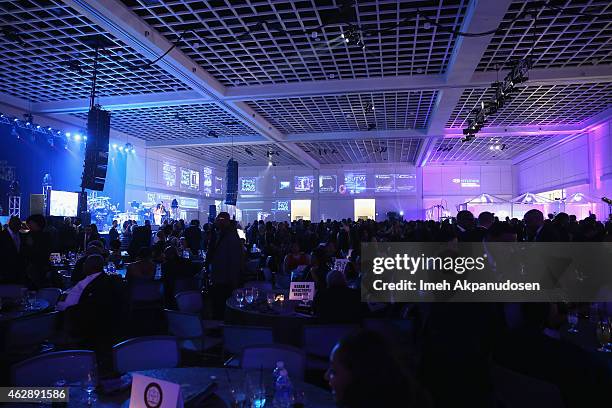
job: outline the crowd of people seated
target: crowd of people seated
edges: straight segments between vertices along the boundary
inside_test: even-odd
[[[500,219],[486,211],[475,217],[470,211],[460,211],[453,222],[388,220],[383,222],[342,220],[338,221],[255,222],[242,227],[226,213],[220,213],[215,222],[202,225],[195,219],[187,225],[181,220],[166,220],[154,234],[150,224],[128,221],[121,227],[114,222],[106,241],[102,238],[93,224],[83,226],[68,219],[58,228],[49,228],[43,216],[31,216],[24,222],[13,216],[0,232],[0,252],[4,265],[0,273],[0,283],[15,283],[36,289],[54,284],[49,256],[51,252],[81,251],[71,276],[72,287],[56,307],[65,312],[71,334],[85,341],[93,350],[107,350],[115,341],[126,337],[124,319],[128,305],[129,286],[159,277],[164,285],[164,307],[173,308],[176,282],[202,272],[193,268],[189,258],[197,258],[205,252],[206,285],[202,287],[210,301],[210,316],[222,321],[227,299],[245,282],[248,260],[259,259],[259,267],[269,268],[278,282],[285,280],[314,281],[317,289],[313,304],[314,315],[323,323],[356,324],[373,317],[410,318],[417,323],[417,360],[411,366],[388,355],[379,338],[366,332],[342,340],[331,354],[331,367],[326,377],[338,400],[346,407],[376,406],[373,384],[388,390],[390,397],[396,396],[398,387],[419,406],[426,406],[416,381],[430,393],[435,406],[444,406],[469,402],[488,407],[493,397],[489,368],[492,361],[554,384],[560,388],[567,406],[579,406],[585,394],[595,402],[610,380],[610,373],[583,350],[569,345],[551,335],[566,312],[566,305],[544,303],[520,306],[521,324],[511,327],[504,316],[504,305],[494,303],[444,304],[396,304],[376,305],[361,301],[360,291],[361,267],[361,244],[367,242],[579,242],[612,241],[612,223],[598,221],[593,215],[579,221],[573,216],[562,213],[547,217],[538,210],[529,210],[522,219]],[[127,267],[126,281],[104,271],[109,262]],[[332,260],[339,258],[348,260],[344,271],[337,271]],[[236,229],[244,229],[246,239],[240,239]],[[121,256],[125,247],[129,256]]]

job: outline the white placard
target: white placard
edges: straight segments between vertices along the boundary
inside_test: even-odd
[[[312,301],[314,298],[315,286],[315,282],[291,282],[290,285],[289,300]]]
[[[138,374],[132,374],[132,383],[129,408],[183,408],[183,402],[180,389],[180,385],[173,383],[153,378]]]
[[[335,270],[339,271],[343,273],[345,272],[346,266],[348,264],[349,260],[347,259],[337,258],[339,259],[335,259],[333,270]]]

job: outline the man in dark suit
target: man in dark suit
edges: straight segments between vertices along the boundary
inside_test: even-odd
[[[201,243],[202,239],[202,232],[200,228],[199,220],[194,219],[190,222],[190,226],[184,230],[184,236],[186,241],[187,247],[191,250],[192,254],[196,254],[201,249],[202,245]]]
[[[0,256],[3,261],[2,271],[0,274],[0,282],[17,284],[24,283],[24,272],[25,265],[22,250],[22,235],[20,232],[21,226],[21,222],[18,217],[12,216],[9,221],[7,229],[0,232]]]
[[[526,241],[533,242],[559,242],[559,236],[554,226],[549,222],[545,224],[543,213],[535,208],[526,212],[524,216],[524,220],[526,231]]]
[[[127,303],[120,279],[114,276],[107,275],[103,270],[105,263],[104,258],[100,255],[90,255],[85,261],[83,267],[86,276],[70,290],[66,299],[57,305],[58,309],[66,311],[66,318],[71,334],[82,340],[87,347],[91,347],[98,352],[108,352],[110,348],[119,338],[124,327],[122,320]]]
[[[132,239],[128,247],[128,252],[131,257],[135,257],[140,249],[144,247],[151,248],[151,229],[150,224],[146,224],[142,226],[135,227],[132,233]]]
[[[466,242],[472,242],[473,238],[472,233],[475,227],[475,220],[473,215],[470,211],[466,210],[462,210],[457,213],[456,220],[456,230],[457,236],[459,241]]]
[[[118,231],[118,222],[117,220],[113,220],[111,229],[109,231],[109,244],[114,241],[120,239],[120,235]]]
[[[241,273],[243,261],[243,247],[236,229],[233,225],[227,212],[219,213],[215,222],[217,228],[219,232],[214,243],[207,256],[207,260],[213,284],[211,291],[211,295],[213,306],[213,319],[223,319],[226,299],[231,296],[233,289],[240,287],[242,278]]]

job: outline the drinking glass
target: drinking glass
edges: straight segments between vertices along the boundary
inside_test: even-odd
[[[266,404],[266,395],[265,388],[262,386],[258,387],[255,387],[252,392],[251,395],[251,408],[263,408]]]
[[[247,403],[246,398],[246,394],[243,389],[239,387],[235,387],[231,390],[232,400],[232,408],[246,408]]]
[[[253,287],[252,290],[253,294],[253,298],[255,302],[257,302],[259,298],[260,294],[258,288]]]
[[[293,394],[293,407],[296,408],[304,408],[306,404],[306,399],[305,392],[302,390],[295,390]]]
[[[239,289],[235,291],[235,298],[237,302],[238,300],[239,306],[240,307],[242,307],[242,303],[244,298],[244,294],[243,290]]]
[[[28,310],[32,310],[35,308],[36,302],[36,291],[28,291],[27,294],[27,298],[26,302],[27,308]]]
[[[245,292],[245,297],[247,304],[252,304],[253,302],[253,290],[249,288],[247,288],[243,291]]]
[[[97,386],[97,369],[95,365],[87,372],[87,376],[83,384],[83,388],[86,394],[86,398],[84,402],[89,406],[93,405],[96,400],[95,394],[94,393]]]
[[[274,293],[270,292],[269,291],[266,295],[266,299],[269,306],[271,307],[275,300],[275,296]]]
[[[605,346],[610,342],[611,336],[611,331],[609,322],[606,320],[602,320],[597,323],[596,332],[597,338],[600,346],[596,351],[603,352],[610,352],[612,351]]]
[[[572,311],[573,312],[568,312],[567,317],[569,326],[568,331],[570,333],[578,333],[577,325],[578,323],[578,315],[577,313]]]

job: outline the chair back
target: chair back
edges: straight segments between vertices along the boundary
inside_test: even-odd
[[[177,305],[179,311],[189,313],[197,314],[201,312],[203,308],[203,301],[201,292],[195,290],[191,291],[186,291],[178,293],[175,298]]]
[[[202,323],[198,315],[172,310],[165,310],[168,326],[168,332],[173,336],[175,336],[180,339],[186,339],[200,337],[203,335]]]
[[[131,303],[161,302],[163,298],[163,285],[161,281],[154,281],[138,280],[140,281],[135,281],[130,284],[130,299]]]
[[[259,289],[263,291],[272,291],[273,287],[271,282],[261,281],[250,281],[242,285],[246,288],[251,288],[253,287]]]
[[[22,290],[26,288],[25,287],[20,285],[14,284],[1,284],[0,287],[0,298],[6,298],[17,299],[21,298],[22,294]]]
[[[61,289],[57,288],[43,288],[37,291],[37,298],[39,298],[43,299],[47,301],[51,307],[54,307],[57,303],[62,292]]]
[[[179,365],[180,354],[177,339],[171,336],[148,336],[129,339],[115,345],[112,350],[114,370],[119,373],[124,373],[134,371],[163,368],[173,368]]]
[[[32,386],[45,387],[54,386],[58,380],[64,380],[68,383],[73,383],[82,382],[86,380],[89,373],[96,370],[96,357],[94,351],[84,350],[68,350],[42,354],[20,362],[15,364],[11,368],[11,384],[14,386]]]
[[[353,325],[308,325],[303,327],[303,348],[307,354],[323,358],[328,358],[333,348],[338,342],[342,338],[348,334],[357,330],[359,326]]]
[[[11,320],[6,328],[5,343],[5,349],[11,350],[38,345],[49,339],[55,334],[57,325],[57,319],[60,312],[54,312],[42,314]]]
[[[183,278],[181,279],[177,279],[174,284],[174,294],[176,295],[182,292],[193,291],[197,290],[198,288],[197,278]]]
[[[257,369],[262,368],[268,370],[275,368],[278,361],[283,361],[290,377],[302,380],[304,376],[306,361],[305,351],[292,346],[277,344],[258,345],[248,346],[243,349],[240,362],[241,369]]]
[[[497,365],[493,365],[492,370],[492,376],[497,400],[501,402],[505,408],[538,408],[542,407],[553,408],[563,408],[564,406],[560,391],[556,385],[534,378],[527,376]]]
[[[237,354],[241,353],[243,348],[249,346],[261,344],[270,344],[274,343],[273,338],[273,333],[272,328],[268,327],[245,326],[229,325],[223,325],[223,344],[224,352],[232,354]]]

